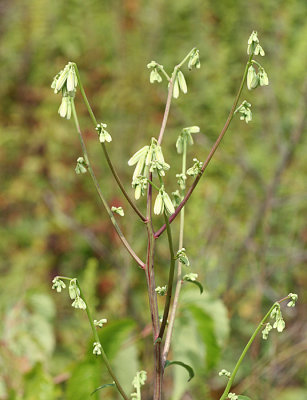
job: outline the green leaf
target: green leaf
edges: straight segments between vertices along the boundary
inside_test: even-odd
[[[90,394],[92,393],[94,388],[98,386],[101,381],[101,359],[95,359],[95,357],[91,357],[91,360],[88,360],[76,365],[72,372],[72,374],[67,384],[67,388],[65,394],[65,400],[83,400],[89,398]]]
[[[110,361],[115,357],[119,350],[121,346],[127,339],[131,333],[134,329],[136,325],[134,321],[130,319],[122,319],[124,320],[113,321],[109,321],[107,325],[103,329],[98,332],[100,341]],[[89,351],[91,352],[92,348],[92,343],[90,343],[90,347]]]
[[[207,313],[200,308],[196,306],[190,305],[189,309],[196,321],[198,328],[198,332],[204,343],[206,347],[206,363],[208,370],[212,369],[216,364],[219,359],[220,355],[220,346],[218,345],[215,333],[214,324],[213,318]]]
[[[52,400],[56,399],[56,389],[51,376],[44,371],[41,364],[36,364],[34,368],[25,376],[25,391],[23,397],[24,400]]]
[[[179,361],[168,361],[168,359],[165,363],[165,368],[169,366],[174,364],[179,365],[186,369],[188,372],[189,376],[188,383],[195,375],[193,368],[187,364],[183,362]]]
[[[91,394],[92,395],[98,391],[104,388],[109,387],[115,387],[115,383],[110,383],[112,384],[105,384],[101,386],[100,386],[94,390]]]
[[[241,395],[238,395],[238,400],[251,400],[249,397]]]
[[[200,294],[204,293],[203,292],[203,287],[201,283],[199,281],[195,280],[186,279],[185,281],[193,284],[197,286],[198,286],[199,290],[200,290]]]

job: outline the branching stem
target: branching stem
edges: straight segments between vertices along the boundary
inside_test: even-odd
[[[251,337],[240,356],[230,377],[226,387],[221,397],[220,396],[220,400],[224,400],[228,398],[227,397],[231,388],[238,370],[246,354],[258,333],[262,329],[265,322],[270,315],[274,308],[279,304],[288,299],[289,299],[289,296],[286,296],[273,304],[267,313],[258,325]]]
[[[182,201],[175,211],[175,213],[169,217],[169,224],[175,219],[187,202],[194,190],[207,167],[211,160],[215,152],[227,131],[234,114],[237,105],[241,95],[247,74],[249,66],[250,66],[253,54],[251,54],[247,62],[241,83],[238,92],[236,96],[232,107],[225,124],[217,139],[205,161],[203,164],[201,171],[197,176],[194,181],[192,185],[189,189],[187,193]],[[155,233],[155,238],[157,238],[164,232],[166,228],[166,223]]]
[[[115,218],[108,204],[103,195],[99,184],[92,167],[89,159],[88,154],[85,143],[83,138],[75,108],[74,102],[72,100],[72,112],[76,128],[79,135],[80,140],[84,158],[87,164],[88,170],[92,179],[99,196],[103,204],[120,239],[130,254],[134,259],[140,267],[144,269],[145,265],[136,254],[127,241],[118,224],[117,223]]]
[[[143,222],[147,221],[146,220],[146,217],[141,213],[128,194],[125,189],[112,163],[108,154],[108,152],[105,143],[101,143],[102,148],[107,162],[112,174],[116,181],[120,189],[130,205]],[[88,111],[90,115],[92,121],[96,129],[97,123],[98,125],[96,118],[90,105],[83,87],[77,65],[74,63],[75,70],[81,94],[86,105]]]

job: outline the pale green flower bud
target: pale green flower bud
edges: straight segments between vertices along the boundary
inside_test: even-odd
[[[112,140],[112,138],[108,131],[105,129],[107,126],[108,125],[104,123],[100,123],[99,125],[98,123],[95,129],[97,130],[99,138],[99,141],[102,143],[107,142],[111,142]]]
[[[58,110],[59,115],[63,118],[70,119],[71,117],[72,110],[72,106],[71,102],[73,101],[72,97],[70,96],[65,92],[64,91],[61,104]]]
[[[180,259],[178,260],[183,264],[188,267],[190,267],[190,263],[188,258],[186,254],[186,250],[187,249],[183,248],[179,250],[178,250],[176,255],[176,259]]]
[[[93,354],[96,355],[101,355],[102,353],[101,348],[102,350],[102,347],[100,343],[98,342],[94,342],[93,345]]]
[[[158,295],[163,296],[167,293],[167,285],[161,287],[160,286],[156,287],[155,292],[157,292]]]
[[[179,88],[178,77],[177,75],[174,82],[173,91],[173,96],[176,100],[179,96]]]
[[[259,84],[259,76],[257,75],[255,70],[253,66],[251,65],[248,70],[247,77],[247,86],[248,90],[255,89]]]
[[[233,400],[238,400],[238,396],[234,393],[231,393],[231,391],[228,395],[228,399]]]
[[[285,323],[282,317],[277,319],[276,320],[274,324],[273,323],[273,328],[276,328],[278,332],[282,333],[281,332],[284,330],[285,326]]]
[[[178,80],[179,86],[182,92],[185,94],[187,93],[187,86],[185,78],[181,70],[179,70],[178,73]]]
[[[163,189],[160,189],[156,198],[154,206],[154,214],[158,215],[162,214],[164,210],[163,193]]]
[[[140,158],[147,154],[149,147],[150,146],[146,145],[139,150],[129,159],[128,164],[130,166],[132,166],[138,162]]]
[[[245,120],[246,124],[247,123],[252,120],[252,113],[250,108],[251,106],[252,105],[245,100],[244,100],[240,106],[236,109],[235,113],[239,112],[241,114],[240,119],[241,120]]]
[[[269,323],[267,323],[265,327],[262,331],[262,338],[265,340],[267,340],[269,333],[273,328],[271,324]]]
[[[77,164],[75,168],[75,172],[78,174],[83,174],[87,172],[87,167],[88,167],[86,162],[85,161],[83,157],[79,157],[77,160]]]
[[[105,319],[100,319],[99,321],[97,320],[92,321],[94,322],[94,326],[101,328],[103,327],[103,325],[107,323],[107,319],[103,318]]]
[[[86,305],[82,298],[78,296],[77,296],[72,304],[72,308],[73,307],[77,309],[81,309],[85,310],[86,309]]]
[[[175,209],[173,204],[168,194],[164,191],[162,196],[164,205],[167,212],[171,215],[175,212]]]
[[[258,73],[260,86],[264,86],[269,85],[269,81],[268,76],[264,69],[262,67],[258,69],[260,70],[259,71]]]
[[[150,76],[150,83],[154,83],[156,80],[158,83],[162,82],[162,78],[160,74],[159,74],[157,69],[155,68],[151,71]]]
[[[60,279],[61,278],[56,277],[52,280],[53,286],[52,284],[52,289],[55,289],[58,293],[62,291],[62,289],[65,289],[66,287],[65,283]]]
[[[69,289],[69,295],[71,299],[75,299],[80,296],[80,291],[77,285],[76,278],[70,280]]]
[[[200,67],[199,50],[195,49],[193,53],[191,54],[188,63],[188,67],[190,71],[193,67],[199,69]]]
[[[289,307],[295,307],[296,303],[298,299],[298,295],[297,294],[289,293],[288,297],[292,300],[286,305]]]
[[[118,207],[112,206],[111,211],[118,214],[118,215],[123,216],[124,216],[124,211],[122,207]]]
[[[184,190],[186,187],[186,183],[185,183],[187,178],[185,174],[183,173],[179,174],[176,174],[177,182],[180,187],[181,190]]]
[[[198,274],[196,273],[189,273],[183,276],[183,278],[184,281],[190,281],[195,282],[197,280],[198,276]]]
[[[225,369],[222,369],[219,373],[218,375],[221,376],[225,376],[229,378],[230,378],[231,374],[230,372]]]
[[[190,168],[187,171],[187,175],[194,177],[195,177],[199,174],[200,174],[202,170],[203,162],[200,161],[196,158],[194,158],[193,161],[194,161],[194,165]]]

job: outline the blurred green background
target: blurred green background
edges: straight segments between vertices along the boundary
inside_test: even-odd
[[[153,59],[162,64],[169,73],[194,45],[200,50],[202,68],[186,73],[188,93],[173,102],[164,144],[165,159],[172,165],[166,181],[168,192],[176,190],[175,174],[179,172],[180,160],[175,151],[175,140],[183,126],[199,125],[202,133],[195,136],[196,145],[189,149],[189,166],[193,157],[205,159],[229,112],[245,66],[247,40],[252,30],[257,30],[267,57],[260,60],[269,75],[270,86],[249,92],[245,88],[242,97],[252,103],[253,119],[248,125],[236,118],[187,207],[185,242],[193,269],[205,287],[202,297],[195,288],[184,287],[170,359],[179,359],[193,365],[197,376],[187,385],[185,371],[176,366],[167,369],[165,377],[165,398],[218,400],[226,382],[217,375],[221,368],[231,369],[254,328],[272,302],[292,292],[300,294],[296,309],[283,308],[287,328],[282,335],[272,332],[267,342],[257,339],[247,357],[232,391],[248,395],[254,400],[307,398],[306,350],[307,256],[306,198],[307,6],[306,0],[262,0],[251,2],[240,0],[154,0],[66,0],[2,0],[0,4],[0,71],[1,209],[0,240],[1,262],[0,297],[0,399],[87,399],[97,386],[111,382],[101,361],[92,355],[92,339],[85,313],[72,309],[66,292],[60,295],[51,291],[51,280],[57,274],[78,277],[96,316],[110,320],[100,335],[106,351],[129,394],[136,369],[147,369],[149,382],[144,389],[144,399],[150,399],[152,367],[150,320],[147,304],[145,276],[122,248],[87,175],[76,175],[74,169],[80,146],[72,121],[63,120],[57,114],[60,98],[49,89],[53,77],[69,60],[77,63],[89,98],[98,120],[106,122],[114,140],[109,146],[110,155],[130,193],[132,169],[127,166],[128,157],[159,133],[166,97],[166,83],[150,85],[146,64]],[[85,107],[77,93],[76,105],[91,157],[109,204],[124,206],[126,216],[119,221],[138,254],[144,259],[146,237],[144,227],[134,216],[112,180]],[[158,241],[156,255],[157,285],[166,284],[168,248],[163,235]],[[114,399],[119,395],[109,388],[90,397]],[[172,225],[176,244],[178,235],[178,221]],[[159,228],[162,221],[157,219],[154,227]]]

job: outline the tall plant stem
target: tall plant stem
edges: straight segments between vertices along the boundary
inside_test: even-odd
[[[75,106],[72,100],[72,112],[76,128],[78,133],[85,161],[86,161],[88,170],[100,198],[105,208],[118,235],[124,246],[140,267],[144,269],[145,265],[142,260],[138,257],[126,239],[119,226],[117,223],[115,218],[109,206],[102,193],[100,186],[92,168],[88,155],[86,147],[82,134],[77,116]]]
[[[130,205],[143,222],[147,221],[146,220],[146,219],[134,203],[126,191],[113,165],[110,159],[105,143],[101,143],[102,148],[107,162],[112,174],[116,181],[120,189]],[[74,64],[76,74],[81,94],[86,105],[88,111],[90,115],[92,121],[95,127],[98,125],[97,121],[90,105],[83,87],[78,68],[76,64]]]
[[[80,291],[80,295],[86,306],[85,310],[87,314],[88,319],[91,326],[92,331],[94,338],[94,342],[99,343],[100,345],[101,355],[104,362],[106,366],[108,371],[112,378],[117,388],[124,400],[129,400],[128,396],[125,392],[118,380],[113,370],[104,350],[99,338],[96,327],[95,327],[93,318],[92,317],[89,307],[78,280],[76,280],[77,285]],[[59,279],[72,281],[71,280],[71,278],[60,276],[58,276]]]
[[[261,321],[255,330],[251,337],[240,356],[230,377],[226,387],[221,397],[220,396],[220,400],[224,400],[227,399],[230,390],[234,381],[235,377],[246,354],[258,333],[262,329],[265,322],[270,315],[273,310],[276,306],[289,298],[289,296],[286,297],[281,299],[273,304],[267,313]]]
[[[194,47],[181,62],[177,65],[175,67],[170,80],[169,81],[168,95],[167,98],[164,114],[162,122],[158,139],[158,144],[161,145],[167,122],[171,103],[173,94],[173,90],[174,84],[178,71],[181,67],[188,59],[192,53],[195,49]]]
[[[166,300],[163,315],[160,331],[158,337],[162,340],[166,326],[170,308],[172,293],[173,284],[175,268],[175,257],[173,248],[173,244],[171,231],[170,226],[166,212],[164,212],[165,222],[166,220],[167,232],[170,255],[170,266],[167,291],[166,298]]]
[[[169,322],[167,330],[162,358],[164,365],[167,358],[170,347],[175,318],[179,302],[179,298],[182,284],[182,265],[179,259],[178,261],[177,272],[177,279],[173,303],[169,319]],[[183,248],[184,226],[184,206],[181,211],[180,217],[179,238],[179,249]],[[186,174],[186,159],[187,143],[185,139],[183,143],[182,168],[182,174]],[[184,195],[184,188],[181,194]]]
[[[175,219],[187,202],[194,190],[203,174],[210,162],[213,156],[224,136],[227,131],[236,109],[239,100],[243,89],[247,74],[249,66],[251,65],[251,61],[254,54],[251,54],[246,64],[245,70],[241,82],[238,92],[235,98],[234,102],[227,119],[223,128],[220,133],[207,158],[203,164],[201,171],[197,176],[188,191],[184,198],[173,214],[169,217],[169,224]],[[164,232],[166,228],[166,223],[155,233],[155,238],[157,238]]]
[[[161,342],[156,340],[158,336],[160,327],[157,299],[157,294],[155,291],[156,284],[155,284],[154,261],[155,241],[152,223],[152,186],[149,184],[147,195],[147,221],[146,223],[148,239],[147,250],[147,256],[145,269],[147,284],[149,304],[152,323],[153,339],[154,361],[154,391],[153,400],[161,400],[162,394],[162,384],[163,376],[162,365]],[[152,174],[151,173],[149,177],[150,182],[152,178]]]

